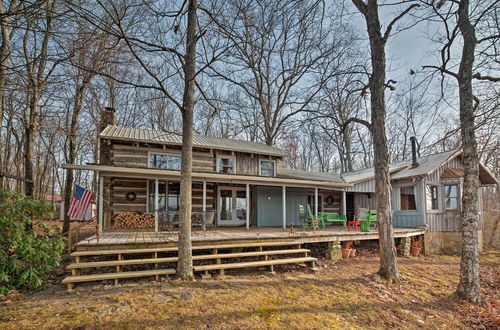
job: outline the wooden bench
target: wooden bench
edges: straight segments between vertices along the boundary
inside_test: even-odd
[[[341,223],[345,228],[346,226],[347,221],[346,217],[335,212],[319,212],[318,215],[322,218],[323,222],[328,223]]]

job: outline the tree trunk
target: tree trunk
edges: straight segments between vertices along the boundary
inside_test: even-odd
[[[389,155],[386,132],[386,126],[385,119],[386,115],[385,102],[385,85],[386,73],[385,52],[386,38],[382,34],[378,11],[378,4],[376,0],[369,0],[365,6],[361,1],[352,1],[365,16],[370,43],[372,72],[369,80],[369,84],[371,101],[371,125],[374,153],[375,189],[375,195],[377,207],[377,216],[379,240],[380,266],[378,273],[383,277],[390,281],[397,281],[401,278],[398,271],[395,247],[391,211],[391,189],[389,169]]]
[[[30,104],[27,110],[28,112],[27,116],[25,116],[25,139],[24,162],[24,179],[26,180],[24,183],[24,192],[26,196],[33,196],[34,192],[34,173],[33,164],[34,158],[35,136],[38,130],[38,93],[34,92],[31,98]]]
[[[193,117],[196,65],[196,33],[197,19],[196,14],[197,4],[197,0],[189,0],[186,42],[186,49],[184,69],[185,82],[182,112],[183,128],[182,139],[182,161],[180,189],[180,206],[179,243],[177,273],[177,277],[184,280],[190,280],[194,279],[193,272],[191,234],[192,183],[192,157],[193,135]]]
[[[463,153],[462,160],[465,168],[462,201],[462,249],[460,275],[460,279],[457,290],[459,296],[473,303],[481,304],[481,294],[478,268],[479,264],[478,249],[478,216],[477,203],[479,183],[479,161],[477,151],[477,143],[475,134],[472,78],[472,74],[476,41],[475,30],[469,19],[469,0],[460,0],[458,12],[458,26],[463,38],[462,56],[458,73],[460,118]]]
[[[76,137],[77,137],[78,120],[83,104],[83,97],[90,81],[91,80],[84,80],[81,85],[77,87],[75,95],[74,107],[68,134],[68,156],[66,160],[68,164],[74,164],[76,159],[77,143]],[[69,208],[72,195],[72,190],[74,178],[73,171],[72,169],[66,169],[66,175],[64,193],[64,214],[63,233],[69,233],[70,225],[70,218],[68,215]]]

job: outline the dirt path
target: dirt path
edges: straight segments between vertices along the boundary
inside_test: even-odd
[[[303,267],[291,266],[278,268],[276,276],[252,270],[234,272],[220,279],[199,280],[192,283],[141,281],[127,281],[117,287],[100,283],[77,286],[76,292],[70,294],[60,285],[39,293],[11,296],[0,304],[0,328],[90,328],[208,328],[225,329],[282,328],[302,329],[339,328],[357,329],[378,328],[439,328],[452,329],[475,327],[493,328],[499,325],[498,284],[499,268],[498,255],[493,254],[481,267],[488,304],[484,307],[476,308],[455,299],[452,295],[458,280],[458,259],[453,257],[422,257],[415,259],[399,258],[405,281],[400,284],[389,286],[372,275],[378,268],[378,259],[374,257],[363,257],[336,263],[324,260],[319,263],[320,269],[316,274]]]

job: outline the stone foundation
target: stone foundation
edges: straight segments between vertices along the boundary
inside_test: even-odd
[[[328,248],[326,252],[326,258],[332,260],[340,260],[342,257],[341,247],[340,242],[329,242],[328,244]]]
[[[461,251],[461,246],[462,232],[429,232],[424,234],[424,242],[425,254],[435,254],[456,255],[460,255]],[[482,230],[478,230],[479,251],[482,252],[483,245]]]
[[[410,255],[411,242],[411,238],[409,237],[404,237],[400,239],[399,245],[399,249],[400,255],[405,257]]]

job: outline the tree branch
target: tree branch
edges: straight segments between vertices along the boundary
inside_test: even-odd
[[[411,5],[399,15],[392,20],[389,24],[384,34],[383,40],[386,41],[387,41],[393,28],[393,27],[397,21],[404,17],[408,12],[412,10],[412,9],[421,6],[418,4],[413,4]]]
[[[481,80],[485,80],[493,82],[498,82],[500,81],[500,77],[487,76],[484,76],[479,73],[475,73],[472,77],[474,79]]]
[[[348,119],[343,123],[342,132],[341,130],[342,134],[347,128],[349,124],[353,122],[361,124],[368,128],[369,131],[372,132],[372,125],[368,121],[353,117]]]

